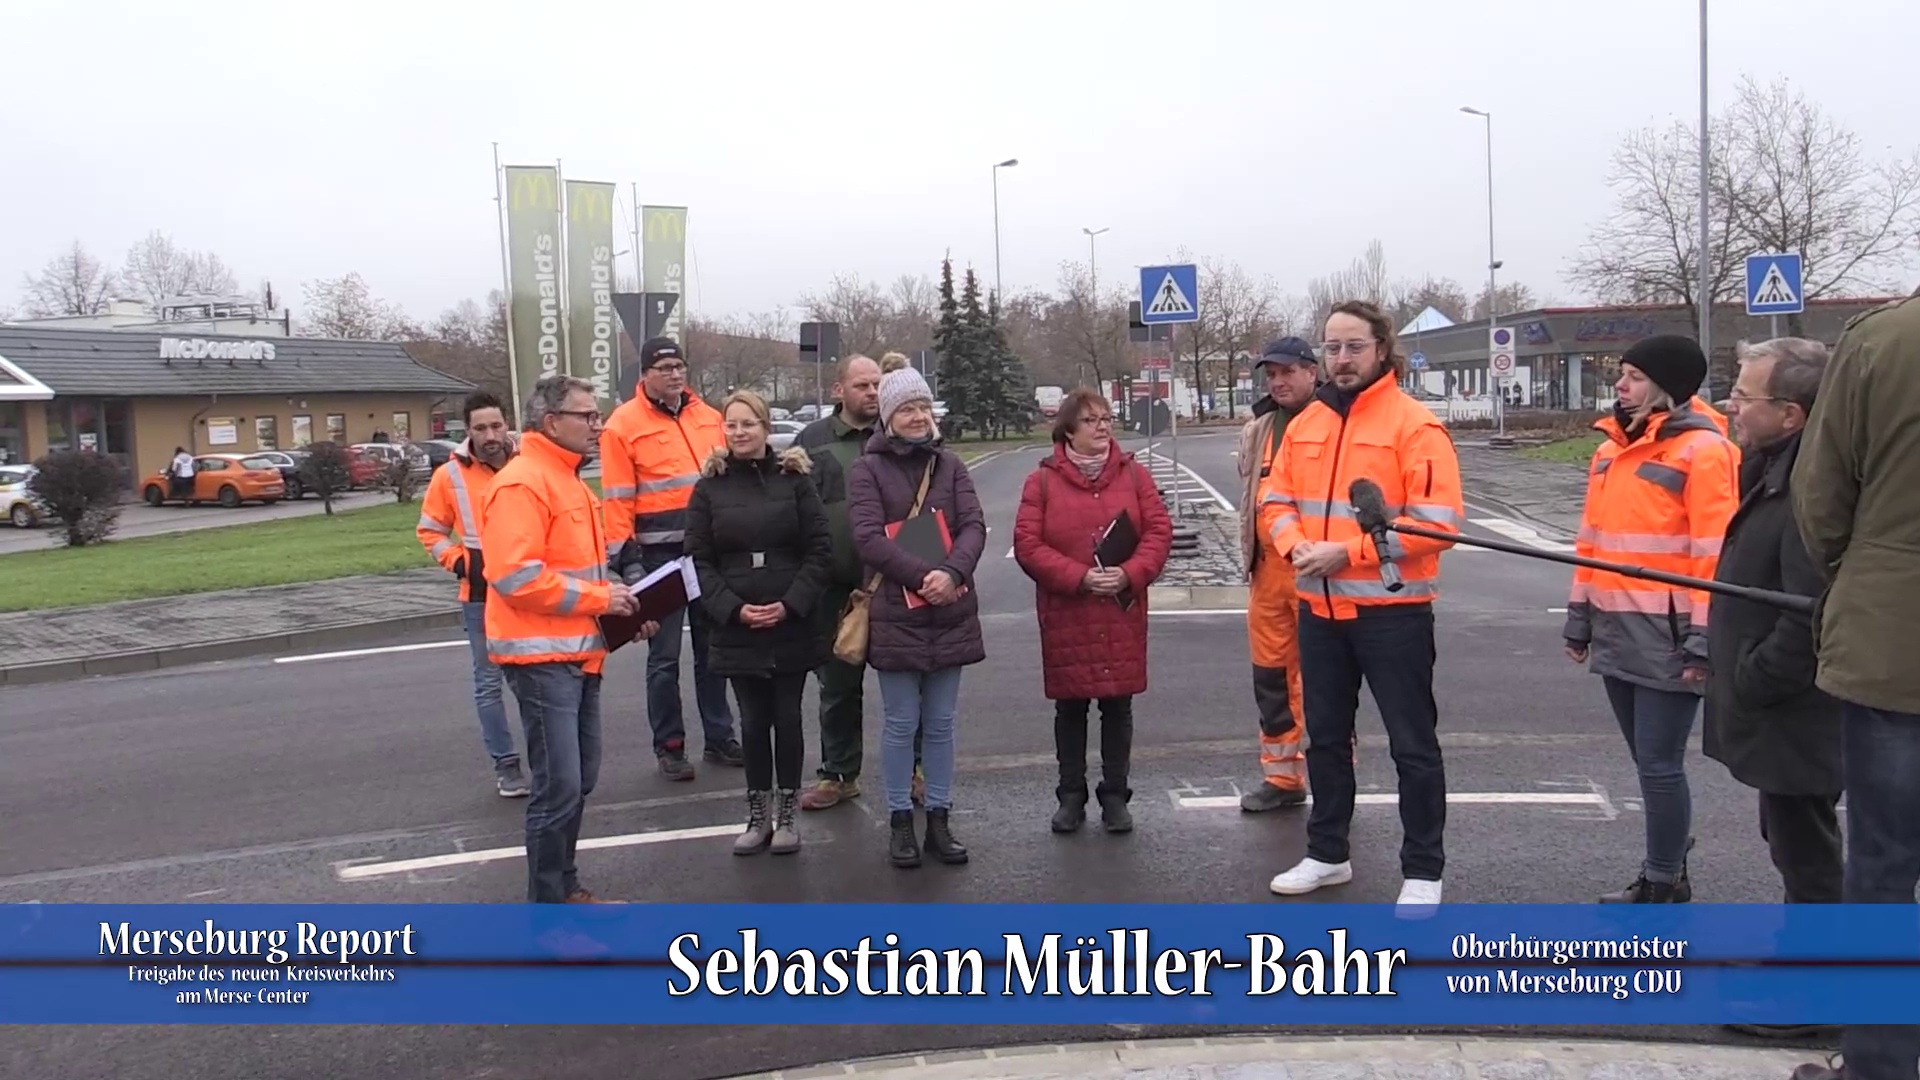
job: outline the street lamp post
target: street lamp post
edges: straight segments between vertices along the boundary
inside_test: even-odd
[[[1487,300],[1489,331],[1495,327],[1497,316],[1497,295],[1496,272],[1500,265],[1495,256],[1493,173],[1490,112],[1463,105],[1460,111],[1483,118],[1486,132],[1486,165],[1488,212],[1488,289]],[[1496,381],[1494,394],[1499,427],[1498,437],[1505,439],[1505,388]]]
[[[1094,238],[1110,230],[1107,226],[1097,230],[1083,227],[1083,232],[1089,237],[1091,293],[1090,329],[1094,332],[1091,337],[1096,378],[1098,374],[1097,368],[1099,339],[1100,301],[1097,284],[1097,257]]]
[[[1000,169],[1019,165],[1018,158],[1011,158],[994,165],[992,169],[994,210],[994,233],[996,284],[996,296],[1003,297],[1001,274],[1000,239],[997,182],[997,174]]]
[[[1706,387],[1709,397],[1713,394],[1711,324],[1713,305],[1710,270],[1710,150],[1708,102],[1708,0],[1700,0],[1699,9],[1700,90],[1699,103],[1699,274],[1698,297],[1699,325],[1698,335],[1700,347],[1708,362]]]

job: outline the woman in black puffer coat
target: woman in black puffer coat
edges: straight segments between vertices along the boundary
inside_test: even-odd
[[[774,853],[791,853],[801,845],[793,822],[804,755],[801,701],[807,675],[830,657],[830,644],[813,615],[833,572],[833,549],[826,510],[810,477],[811,460],[803,448],[774,453],[768,448],[769,412],[764,400],[750,391],[737,391],[726,400],[723,411],[727,444],[707,459],[689,504],[686,549],[698,573],[701,603],[715,628],[708,641],[708,669],[731,680],[741,713],[750,818],[734,849],[736,854],[751,854],[770,847]]]

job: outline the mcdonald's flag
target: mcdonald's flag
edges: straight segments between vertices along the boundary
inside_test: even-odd
[[[567,234],[568,373],[592,382],[602,410],[609,410],[618,402],[616,380],[618,345],[612,296],[614,287],[613,246],[613,217],[614,185],[606,182],[565,181]]]
[[[643,230],[643,293],[684,294],[687,207],[641,207],[641,219]],[[682,330],[685,306],[683,300],[670,311],[662,334],[684,344]]]
[[[519,416],[526,395],[540,378],[563,372],[563,313],[561,309],[561,199],[557,170],[554,166],[508,166],[504,170],[509,256],[509,314],[515,359],[514,378],[515,412]]]

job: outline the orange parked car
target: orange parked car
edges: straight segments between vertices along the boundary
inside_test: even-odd
[[[187,497],[177,497],[165,469],[151,474],[141,483],[144,500],[153,507],[174,501],[196,506],[203,502],[217,502],[224,507],[232,508],[250,500],[272,505],[285,496],[285,484],[279,469],[271,459],[236,454],[213,454],[196,457],[192,494]]]

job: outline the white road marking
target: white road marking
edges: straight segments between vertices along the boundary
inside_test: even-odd
[[[1568,613],[1568,609],[1565,607],[1550,607],[1546,609],[1548,613],[1564,614]]]
[[[1596,792],[1449,792],[1446,801],[1451,805],[1549,805],[1606,807],[1610,805],[1606,797]],[[1240,797],[1236,795],[1210,796],[1185,796],[1173,793],[1174,806],[1181,809],[1223,809],[1240,807]],[[1390,793],[1362,793],[1355,796],[1358,805],[1398,805],[1398,795]],[[1306,804],[1311,804],[1313,800],[1310,794]]]
[[[1008,559],[1011,559],[1015,557],[1015,551],[1014,547],[1010,546],[1004,557]]]
[[[1149,610],[1149,617],[1202,616],[1227,616],[1244,617],[1247,609],[1183,609]]]
[[[282,664],[335,659],[351,658],[364,656],[417,651],[467,645],[465,638],[458,640],[401,645],[274,658],[275,664]]]
[[[1471,522],[1508,538],[1541,550],[1560,552],[1571,552],[1575,550],[1575,546],[1546,538],[1535,529],[1504,518],[1491,516],[1470,518]]]
[[[1219,506],[1227,512],[1234,512],[1235,506],[1219,490],[1209,483],[1189,466],[1182,463],[1176,466],[1167,458],[1161,455],[1154,448],[1149,448],[1143,452],[1147,455],[1149,467],[1159,464],[1175,468],[1196,484]]]
[[[349,881],[442,868],[450,866],[525,858],[526,850],[524,845],[453,853],[412,859],[369,863],[336,863],[336,871],[339,879]],[[592,850],[738,835],[744,826],[738,824],[724,825],[580,839],[577,845],[578,850]]]

